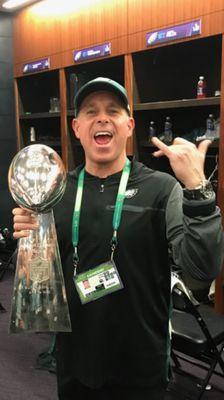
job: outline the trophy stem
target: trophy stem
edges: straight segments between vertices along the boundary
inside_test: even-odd
[[[40,332],[71,332],[71,326],[61,262],[54,220],[53,212],[51,209],[49,212],[36,214],[39,225],[38,229],[30,231],[29,237],[20,239],[18,246],[18,255],[14,283],[11,315],[10,328],[10,333],[17,333],[25,331]]]

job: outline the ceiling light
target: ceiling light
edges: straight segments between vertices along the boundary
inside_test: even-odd
[[[10,0],[6,1],[6,2],[2,4],[2,8],[3,7],[8,9],[15,8],[24,4],[30,2],[30,0]]]
[[[30,9],[31,13],[37,16],[42,17],[57,17],[61,18],[63,16],[69,15],[74,12],[75,13],[81,12],[83,10],[88,7],[89,8],[98,6],[101,2],[103,4],[106,0],[78,0],[74,1],[70,0],[43,0],[35,3]]]

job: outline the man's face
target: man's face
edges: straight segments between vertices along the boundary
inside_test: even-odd
[[[76,119],[73,120],[73,129],[76,135],[80,140],[85,152],[86,160],[86,164],[94,163],[93,164],[113,163],[122,164],[126,156],[126,146],[127,138],[131,136],[134,126],[134,120],[130,117],[122,106],[116,95],[105,91],[92,93],[84,99],[81,105],[79,113]]]

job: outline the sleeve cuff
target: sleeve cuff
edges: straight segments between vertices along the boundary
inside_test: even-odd
[[[213,213],[216,209],[216,197],[214,192],[214,196],[210,199],[196,200],[189,200],[185,198],[183,198],[183,214],[189,217],[192,217],[207,216]]]

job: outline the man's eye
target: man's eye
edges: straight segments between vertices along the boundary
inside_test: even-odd
[[[87,110],[87,114],[94,114],[95,112],[96,111],[92,109],[88,109],[90,110]]]
[[[110,113],[114,114],[118,113],[118,109],[110,109]]]

